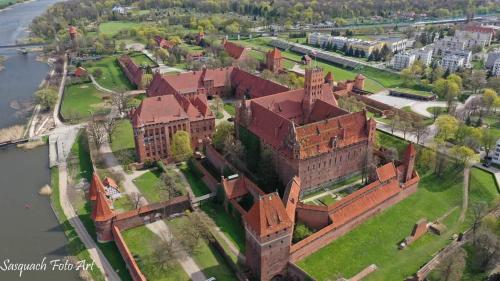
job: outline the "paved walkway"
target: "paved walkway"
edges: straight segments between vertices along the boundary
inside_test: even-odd
[[[466,168],[464,169],[463,182],[463,196],[461,213],[459,219],[459,221],[463,222],[465,218],[468,207],[469,188],[469,184],[470,168]]]
[[[60,194],[59,192],[61,206],[65,215],[72,226],[73,226],[79,237],[89,252],[90,255],[99,269],[104,273],[105,280],[117,281],[121,280],[108,261],[89,234],[81,221],[77,215],[71,203],[67,192],[68,186],[67,187],[68,178],[66,161],[65,161],[59,165],[59,184]]]
[[[67,59],[65,55],[64,59],[63,72],[61,81],[60,86],[58,92],[58,97],[53,113],[53,117],[55,124],[56,127],[63,125],[65,125],[60,121],[59,117],[59,113],[62,101],[62,97],[64,92],[67,72]]]
[[[115,94],[116,92],[110,89],[104,87],[99,84],[95,79],[92,74],[89,73],[89,76],[91,80],[94,85],[98,90],[112,94]]]

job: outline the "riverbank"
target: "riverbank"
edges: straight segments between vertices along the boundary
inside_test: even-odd
[[[37,0],[0,0],[0,12],[7,10],[18,4],[35,1]]]

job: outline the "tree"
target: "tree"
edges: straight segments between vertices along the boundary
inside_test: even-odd
[[[472,210],[473,220],[472,226],[473,234],[475,235],[481,223],[482,219],[487,212],[487,208],[488,208],[487,204],[484,202],[480,201],[476,203],[475,203],[471,206]]]
[[[224,147],[225,141],[226,140],[228,136],[232,135],[234,131],[234,125],[226,121],[224,121],[220,123],[215,127],[215,131],[212,138],[212,143],[216,149],[222,152],[224,151]]]
[[[297,223],[296,227],[294,228],[293,237],[292,239],[293,243],[296,243],[306,238],[312,234],[313,232],[309,227],[302,223]]]
[[[452,147],[449,151],[450,155],[455,159],[455,163],[460,167],[466,167],[470,166],[473,161],[477,160],[477,157],[474,151],[470,148],[466,146],[461,146],[457,145]]]
[[[103,72],[101,68],[97,68],[93,70],[92,75],[97,79],[101,78],[103,74]]]
[[[416,139],[416,143],[419,144],[421,139],[426,137],[429,133],[429,130],[424,121],[419,115],[418,117],[414,118],[413,121],[411,128],[412,131],[415,135]]]
[[[424,149],[420,150],[417,156],[417,163],[416,161],[417,168],[419,172],[425,173],[426,171],[433,170],[435,166],[436,156],[436,151],[432,149],[426,148],[422,148]]]
[[[483,90],[482,101],[484,105],[486,108],[486,114],[488,115],[490,113],[491,109],[495,102],[498,98],[497,93],[492,89],[488,88]]]
[[[142,88],[147,88],[152,80],[153,79],[153,75],[148,73],[146,73],[142,75],[142,78],[140,86]]]
[[[235,163],[241,159],[243,159],[242,158],[244,154],[244,148],[240,140],[235,139],[233,135],[231,134],[226,137],[226,138],[224,142],[224,153],[227,158],[232,162]]]
[[[54,90],[51,88],[45,88],[40,90],[35,93],[35,99],[36,103],[40,105],[42,110],[50,110],[54,108],[57,102],[58,97],[58,93]]]
[[[142,194],[141,194],[137,192],[133,192],[131,195],[131,197],[134,207],[134,209],[138,209],[141,205],[142,200],[143,198]]]
[[[119,92],[111,95],[111,102],[114,107],[116,107],[117,110],[120,115],[121,116],[125,115],[127,110],[130,99],[130,97],[126,95],[127,94],[123,92]]]
[[[113,117],[109,116],[102,122],[102,126],[106,133],[108,138],[109,143],[112,143],[112,134],[117,125],[116,121]]]
[[[106,136],[105,132],[102,127],[103,127],[102,124],[94,120],[93,116],[92,119],[88,124],[87,128],[88,134],[93,143],[97,149],[99,149],[101,145],[105,142]]]
[[[193,153],[192,147],[191,146],[190,135],[186,131],[178,130],[174,135],[172,139],[171,148],[171,154],[173,158],[177,161],[184,161],[188,159]]]
[[[272,153],[269,149],[264,149],[261,153],[260,159],[259,172],[259,186],[267,193],[273,192],[277,190],[279,186],[279,178],[277,172],[276,172],[273,158]]]
[[[180,225],[179,229],[182,236],[182,240],[181,241],[182,245],[187,252],[191,253],[198,247],[200,239],[202,239],[209,242],[213,241],[213,236],[210,230],[213,226],[211,224],[211,219],[207,217],[204,213],[198,212],[191,212],[187,211],[186,214],[187,219]]]
[[[496,138],[491,129],[485,128],[483,128],[482,131],[482,135],[480,141],[481,146],[483,146],[486,154],[486,159],[489,155],[489,153],[494,147],[496,142]]]
[[[448,80],[456,83],[460,90],[461,88],[462,90],[463,84],[462,79],[459,75],[455,74],[450,74],[447,79]]]
[[[469,79],[467,79],[467,84],[466,86],[470,89],[471,89],[473,94],[477,94],[477,91],[483,88],[487,83],[486,76],[486,72],[482,70],[472,70],[472,72]]]
[[[169,54],[167,50],[163,48],[158,48],[154,50],[154,55],[157,61],[160,60],[163,62],[165,62],[169,56]]]
[[[437,118],[435,123],[437,127],[438,131],[436,138],[440,138],[445,141],[454,136],[458,128],[458,122],[456,118],[450,115],[445,114],[447,115],[441,115]]]
[[[443,260],[438,267],[437,270],[440,276],[440,280],[447,281],[456,281],[461,280],[462,276],[466,263],[466,258],[467,254],[463,248],[458,247]]]
[[[175,182],[166,172],[163,172],[160,177],[160,181],[157,184],[157,188],[160,190],[165,193],[168,200],[172,199],[180,195],[180,192],[177,190]]]
[[[443,79],[441,78],[434,82],[433,92],[435,93],[440,97],[446,99],[447,103],[448,109],[450,112],[452,110],[455,99],[459,94],[460,92],[460,88],[455,79],[453,77],[450,79]]]
[[[162,239],[155,239],[151,242],[153,243],[152,247],[153,251],[151,255],[152,263],[157,267],[163,269],[167,269],[171,267],[171,266],[175,264],[175,258],[177,251],[174,246],[174,242],[172,238],[165,241]],[[169,234],[165,233],[162,233],[161,237],[169,237]]]

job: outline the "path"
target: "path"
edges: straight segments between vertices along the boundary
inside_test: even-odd
[[[60,86],[58,92],[58,97],[53,113],[53,117],[55,124],[56,127],[63,126],[63,122],[60,121],[59,117],[59,113],[61,105],[63,95],[64,91],[66,78],[67,72],[67,58],[65,55],[64,57],[63,73],[62,76]]]
[[[61,206],[64,213],[71,225],[73,226],[79,237],[84,244],[94,262],[104,274],[105,280],[115,281],[119,281],[121,280],[108,261],[89,234],[80,219],[77,215],[70,201],[69,196],[67,191],[68,187],[67,183],[68,179],[67,166],[66,161],[59,164],[59,189],[60,191],[59,196]]]
[[[469,188],[469,184],[470,168],[469,169],[468,167],[464,169],[463,188],[463,193],[462,208],[459,220],[461,222],[463,222],[465,218],[468,207]]]
[[[94,85],[98,90],[112,94],[116,94],[116,92],[110,89],[104,87],[99,84],[95,79],[92,74],[89,73],[89,76],[91,80]]]
[[[106,142],[100,146],[99,151],[104,161],[106,167],[111,170],[124,176],[124,180],[122,183],[126,193],[131,194],[136,193],[141,195],[141,192],[133,182],[134,177],[124,172],[122,167],[114,155],[108,142]],[[203,273],[199,267],[191,257],[186,252],[179,248],[177,258],[186,273],[190,276],[193,281],[205,281],[206,279]],[[168,227],[164,221],[157,221],[157,223],[150,226],[150,224],[145,225],[158,236],[163,239],[165,239],[165,235],[172,236],[172,235]],[[140,205],[144,206],[150,203],[143,197],[140,198]]]
[[[149,50],[145,49],[141,51],[144,54],[149,58],[158,64],[158,67],[160,71],[160,73],[175,72],[186,72],[186,70],[168,66],[164,64],[164,63],[157,60]]]

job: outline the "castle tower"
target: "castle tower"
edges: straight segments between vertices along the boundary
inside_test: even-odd
[[[322,85],[324,80],[323,73],[322,69],[318,67],[313,67],[305,69],[305,76],[304,89],[305,93],[303,102],[304,124],[309,118],[309,116],[313,108],[314,104],[317,99],[321,98],[322,94]]]
[[[366,124],[367,124],[366,130],[367,130],[369,144],[371,145],[375,142],[376,124],[376,120],[375,122],[374,118],[370,118]],[[365,111],[364,109],[366,117],[366,108]]]
[[[413,143],[410,143],[407,148],[405,152],[403,161],[406,169],[405,168],[404,182],[405,182],[409,181],[412,177],[414,168],[415,159],[416,155],[416,151],[414,146]]]
[[[254,275],[261,281],[269,281],[275,278],[284,278],[286,274],[287,266],[289,259],[290,249],[293,230],[293,223],[288,216],[285,208],[277,193],[265,194],[257,200],[249,211],[244,217],[246,238],[246,262]]]
[[[103,191],[104,191],[104,187],[101,181],[96,173],[94,173],[92,177],[92,180],[90,185],[88,194],[88,198],[91,202],[91,206],[93,206],[92,204],[97,200],[97,196],[98,192]]]
[[[283,199],[283,203],[285,206],[286,211],[288,215],[293,224],[295,221],[295,213],[297,205],[299,201],[300,193],[300,188],[301,184],[300,179],[298,176],[294,176],[288,185],[287,185]]]
[[[77,31],[76,27],[72,26],[71,25],[68,29],[68,31],[70,38],[72,41],[76,39],[77,35]]]
[[[355,78],[354,88],[358,89],[359,90],[363,90],[364,88],[365,79],[366,79],[362,74],[358,74]]]
[[[274,49],[266,53],[266,68],[272,72],[276,73],[280,71],[282,68],[282,62],[283,58],[282,58],[280,50],[276,48],[274,48]]]
[[[325,83],[327,83],[331,86],[333,86],[334,80],[333,74],[329,71],[325,77]]]
[[[98,191],[96,201],[92,210],[91,217],[94,222],[96,228],[97,240],[101,243],[108,242],[113,240],[112,231],[112,221],[115,215],[113,211],[111,210],[107,201],[108,200],[105,195],[103,191]]]

